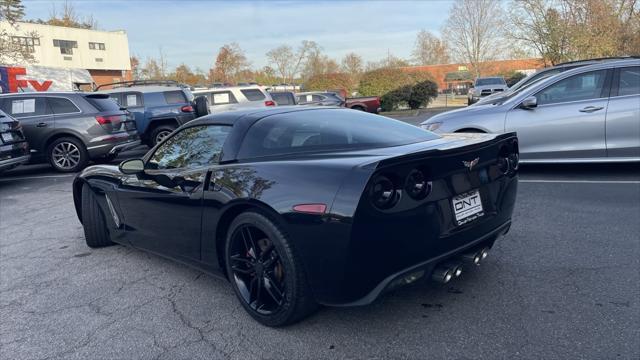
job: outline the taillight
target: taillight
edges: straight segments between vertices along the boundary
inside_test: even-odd
[[[432,183],[426,179],[424,172],[418,169],[413,169],[409,174],[405,182],[405,190],[412,199],[419,200],[424,200],[431,191]]]
[[[265,100],[265,106],[276,106],[276,103],[275,102],[271,100],[267,100],[266,102]]]
[[[194,112],[194,110],[193,106],[189,105],[184,105],[186,106],[182,106],[181,109],[182,112]]]
[[[112,120],[114,120],[113,117],[109,116],[96,116],[95,118],[97,122],[101,125],[111,124]]]
[[[395,183],[389,176],[383,175],[379,175],[374,178],[371,185],[370,192],[371,201],[376,208],[384,210],[389,209],[396,205],[400,198],[400,192]]]

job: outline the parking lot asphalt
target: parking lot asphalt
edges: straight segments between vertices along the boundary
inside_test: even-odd
[[[72,175],[55,174],[42,166],[28,166],[0,176],[0,359],[315,359],[319,358],[380,359],[543,359],[636,359],[640,357],[640,171],[639,165],[523,166],[511,232],[499,240],[482,266],[466,269],[461,278],[445,285],[424,282],[389,293],[370,306],[354,308],[324,308],[303,322],[285,328],[273,329],[260,326],[245,313],[226,281],[151,254],[121,246],[90,250],[85,244],[82,228],[76,217],[71,196]],[[139,156],[144,148],[124,156]]]

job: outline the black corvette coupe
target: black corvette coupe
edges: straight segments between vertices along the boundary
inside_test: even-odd
[[[499,237],[509,230],[517,189],[518,147],[516,135],[454,134],[441,136],[386,117],[340,108],[283,107],[205,116],[182,126],[140,159],[125,160],[118,166],[91,166],[77,176],[73,184],[74,204],[90,248],[119,243],[150,251],[227,277],[244,308],[260,323],[271,326],[287,325],[310,314],[319,305],[367,305],[385,291],[425,278],[446,282],[462,273],[462,263],[478,264]]]

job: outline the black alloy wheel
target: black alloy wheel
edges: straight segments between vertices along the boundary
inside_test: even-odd
[[[272,241],[258,228],[249,224],[244,224],[234,230],[230,246],[230,258],[232,275],[230,280],[235,282],[243,299],[253,310],[262,315],[269,315],[277,312],[284,303],[285,295],[284,269]]]
[[[312,295],[301,260],[296,256],[292,243],[280,226],[263,213],[256,211],[248,211],[237,216],[231,224],[227,234],[225,252],[225,264],[228,277],[235,292],[245,310],[257,321],[268,326],[282,326],[298,321],[312,313],[318,307]]]

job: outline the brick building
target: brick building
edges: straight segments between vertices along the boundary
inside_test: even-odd
[[[465,64],[440,64],[436,65],[418,66],[402,67],[403,70],[409,72],[424,72],[429,73],[437,84],[440,91],[445,89],[468,88],[468,85],[473,82],[475,76],[469,67]],[[488,62],[481,64],[481,76],[495,76],[504,75],[515,72],[521,72],[528,74],[544,66],[542,59],[520,59],[516,60],[501,60]]]

